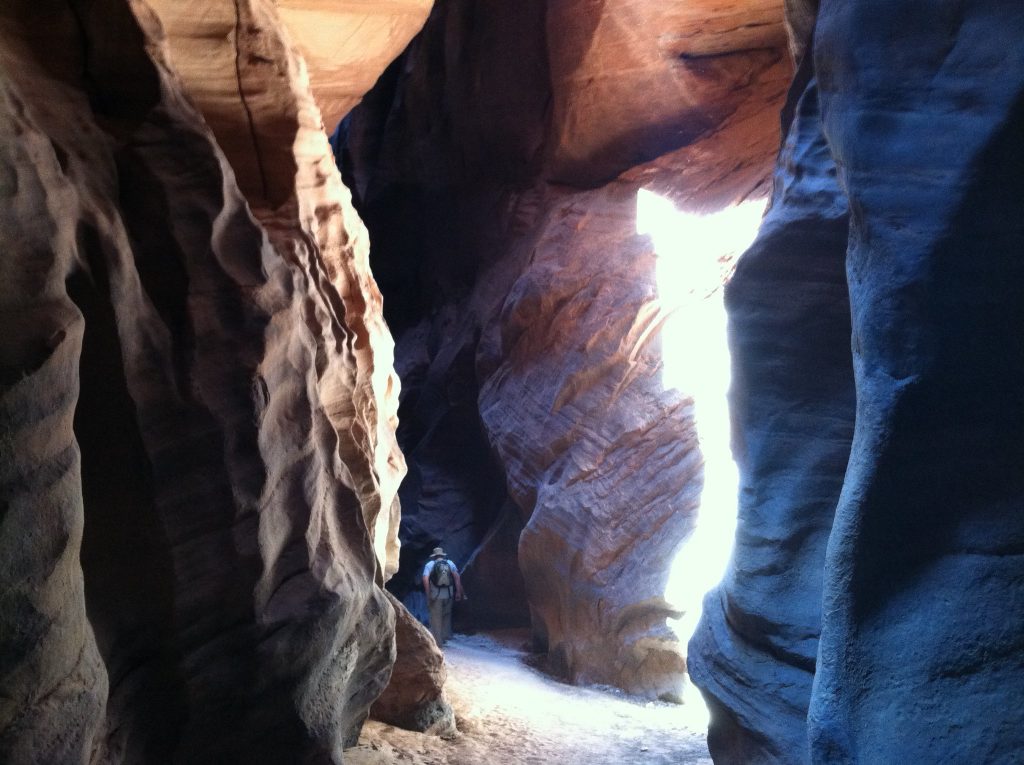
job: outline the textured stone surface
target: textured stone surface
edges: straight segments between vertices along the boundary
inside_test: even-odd
[[[849,454],[855,407],[852,367],[849,355],[850,323],[845,271],[848,209],[821,128],[816,85],[807,66],[798,73],[791,97],[796,111],[778,165],[772,202],[756,242],[742,258],[726,292],[731,327],[733,448],[740,471],[739,513],[733,563],[722,584],[707,597],[700,629],[691,642],[689,670],[714,710],[708,744],[719,761],[737,763],[806,760],[805,720],[816,660],[825,549]]]
[[[1021,752],[1022,711],[1015,699],[1024,675],[1021,614],[1008,605],[1021,599],[1024,483],[1024,347],[1018,327],[1024,325],[1024,224],[1019,213],[1024,165],[1024,13],[1016,2],[980,2],[939,9],[915,2],[859,2],[821,2],[807,79],[779,168],[774,205],[760,239],[744,261],[730,289],[737,377],[734,395],[744,493],[733,568],[708,605],[689,658],[694,676],[715,703],[709,744],[717,762],[1009,762]],[[843,200],[835,182],[849,195],[849,235],[843,235]],[[844,302],[850,309],[852,352],[846,351]],[[840,294],[842,258],[848,281],[847,298]],[[791,312],[819,306],[802,322]],[[803,15],[818,4],[793,3]],[[790,28],[809,29],[805,15]]]
[[[455,733],[455,721],[452,708],[444,696],[443,689],[447,674],[443,655],[429,631],[389,592],[387,596],[396,614],[395,635],[397,658],[387,687],[371,708],[371,714],[374,719],[411,730],[442,734]]]
[[[220,36],[194,23],[181,4],[157,0],[154,6],[162,21],[166,17],[167,41],[175,63],[183,61],[181,80],[205,116],[237,175],[242,192],[278,250],[291,253],[301,261],[304,250],[312,247],[318,255],[308,267],[310,281],[334,283],[339,301],[310,319],[319,325],[323,351],[344,358],[351,373],[318,381],[318,393],[339,437],[340,456],[352,455],[348,469],[387,579],[397,568],[398,485],[406,468],[395,439],[398,381],[391,367],[392,343],[381,313],[380,294],[370,274],[366,232],[350,205],[350,195],[337,174],[318,108],[308,87],[308,68],[271,0],[215,4],[217,10],[203,16],[204,24],[219,19]],[[233,84],[211,82],[200,62],[235,59],[248,63]],[[363,72],[362,79],[373,77],[373,69]],[[373,454],[369,464],[358,455]]]
[[[169,53],[158,22],[165,5],[107,0],[94,3],[6,3],[0,13],[2,161],[2,332],[0,370],[0,760],[7,762],[338,762],[386,680],[394,657],[394,614],[379,586],[396,564],[397,486],[404,468],[393,437],[397,393],[378,294],[368,271],[366,235],[336,174],[299,59],[269,3],[238,4],[246,33],[267,60],[239,60],[276,72],[258,88],[275,108],[249,113],[238,97],[214,103],[191,91],[203,72],[172,30]],[[263,159],[220,150],[217,131],[244,117],[254,132],[284,138],[266,188],[236,183],[236,176]],[[214,80],[235,53],[231,29],[204,65]]]
[[[415,34],[421,30],[434,0],[285,0],[275,0],[279,17],[295,42],[309,70],[310,85],[325,124],[332,127],[349,112],[372,87],[382,71],[400,54]]]
[[[1024,217],[1020,216],[1024,177],[1024,8],[1013,2],[981,2],[939,9],[924,25],[906,25],[927,6],[912,2],[884,4],[862,2],[821,4],[814,51],[826,131],[852,209],[848,268],[858,409],[851,456],[826,558],[819,666],[808,717],[812,757],[817,761],[1008,761],[1024,751],[1024,709],[1016,701],[1024,676],[1024,612],[1017,606],[1024,592],[1024,352]],[[881,734],[883,724],[900,731],[899,737]]]
[[[323,160],[318,135],[326,123],[331,129],[352,108],[421,27],[431,6],[431,0],[220,0],[201,3],[155,0],[151,4],[166,29],[175,67],[204,114],[234,169],[241,189],[250,200],[257,196],[276,206],[288,199],[295,185],[296,164]],[[322,181],[309,177],[303,185],[322,185]],[[315,97],[317,109],[310,109],[309,92]]]
[[[403,491],[404,535],[458,546],[481,543],[504,498],[479,491],[480,464],[493,448],[524,527],[518,551],[538,644],[549,651],[550,667],[572,680],[614,684],[651,697],[677,695],[684,673],[684,649],[667,622],[681,607],[665,600],[665,586],[675,553],[692,526],[702,472],[687,392],[662,390],[660,332],[668,310],[658,299],[653,245],[636,234],[637,190],[648,186],[692,207],[714,209],[762,192],[778,145],[777,113],[790,75],[781,5],[705,4],[687,11],[661,3],[509,3],[448,1],[437,4],[422,36],[354,113],[342,156],[375,239],[374,269],[398,306],[385,309],[398,334],[397,366],[413,372],[403,408],[427,425],[406,442],[411,482]],[[506,572],[512,550],[498,556],[494,539],[472,559]],[[396,585],[415,586],[410,567],[423,562],[404,557]],[[456,444],[453,428],[471,433],[482,418],[482,434]],[[468,587],[471,613],[478,595]]]
[[[655,284],[655,259],[650,240],[635,233],[635,189],[631,204],[615,200],[613,192],[600,190],[556,200],[538,238],[529,270],[516,281],[482,350],[481,414],[506,470],[510,494],[530,518],[520,539],[519,554],[537,637],[548,651],[549,667],[574,682],[613,684],[651,697],[678,694],[684,668],[683,653],[665,619],[680,615],[664,598],[670,564],[692,526],[701,484],[702,459],[693,428],[691,399],[676,389],[663,390],[658,329],[666,319]]]
[[[651,2],[647,0],[557,0],[549,4],[547,16],[547,50],[552,88],[552,134],[549,144],[551,177],[560,182],[584,186],[609,180],[632,167],[688,145],[718,130],[755,87],[760,73],[778,62],[786,41],[781,1],[752,3],[741,0],[697,0],[683,3]]]

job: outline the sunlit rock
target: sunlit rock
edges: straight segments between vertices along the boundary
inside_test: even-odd
[[[589,0],[556,0],[549,4],[546,21],[548,58],[553,99],[549,174],[557,181],[574,185],[598,185],[633,167],[692,144],[724,128],[741,105],[759,90],[758,81],[783,59],[786,41],[781,0],[765,2],[692,0],[680,3],[645,0],[608,0],[597,5]]]
[[[353,19],[351,7],[335,8],[336,18],[320,3],[286,2],[280,15],[274,2],[221,0],[208,5],[198,18],[188,3],[153,0],[154,9],[166,26],[168,48],[188,93],[201,109],[231,164],[249,204],[277,248],[302,262],[304,251],[311,249],[322,263],[303,265],[312,283],[327,281],[341,301],[313,319],[319,325],[323,351],[344,358],[351,371],[343,375],[318,375],[318,393],[340,439],[339,450],[348,464],[349,480],[359,495],[363,514],[387,578],[397,570],[398,487],[405,465],[395,439],[398,381],[391,368],[392,340],[382,319],[379,292],[369,272],[367,235],[335,168],[319,109],[309,85],[310,70],[300,51],[312,45],[318,51],[329,37],[363,21],[375,32],[389,7],[401,18],[385,25],[392,32],[379,39],[360,40],[358,46],[367,57],[362,66],[349,68],[353,81],[370,81],[416,30],[427,12],[422,2],[361,6],[365,15]],[[221,62],[220,77],[210,77],[211,62]],[[367,53],[375,41],[382,47],[372,57]],[[362,455],[374,455],[369,463]]]
[[[770,164],[778,149],[778,111],[791,73],[780,5],[669,10],[665,3],[477,2],[439,2],[423,34],[352,116],[340,154],[375,238],[374,269],[390,298],[384,306],[399,337],[397,366],[413,372],[403,411],[426,426],[405,432],[411,484],[403,490],[407,555],[395,586],[416,592],[416,568],[433,542],[481,545],[505,498],[476,489],[493,451],[524,527],[517,550],[537,641],[552,669],[575,681],[612,684],[651,697],[678,698],[686,669],[680,619],[699,606],[684,604],[669,579],[680,572],[685,540],[695,527],[704,463],[693,414],[693,375],[683,385],[666,384],[665,374],[698,366],[686,353],[663,354],[669,324],[698,336],[713,336],[695,305],[720,289],[731,269],[724,251],[695,245],[681,223],[675,265],[655,254],[655,242],[637,231],[637,193],[667,194],[671,212],[711,213],[765,193]],[[698,261],[701,286],[669,297],[658,278],[689,280],[689,270],[672,277],[679,263]],[[715,510],[732,516],[730,503]]]
[[[667,316],[659,303],[652,243],[635,233],[635,206],[619,206],[599,192],[570,196],[554,207],[537,241],[532,267],[515,282],[500,318],[482,346],[482,367],[486,372],[480,398],[482,416],[507,472],[510,494],[530,517],[520,541],[519,555],[538,638],[547,650],[550,668],[575,682],[610,683],[653,696],[677,694],[683,671],[683,654],[666,620],[680,614],[664,597],[668,565],[691,527],[700,492],[702,459],[693,430],[691,399],[680,391],[662,389],[660,327]]]

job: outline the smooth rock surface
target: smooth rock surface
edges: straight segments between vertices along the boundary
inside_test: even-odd
[[[821,127],[817,88],[806,60],[789,95],[794,115],[776,172],[773,199],[757,240],[742,257],[727,290],[733,368],[730,400],[733,423],[733,450],[740,472],[738,524],[732,563],[722,584],[706,597],[701,625],[690,643],[689,670],[713,710],[708,746],[719,762],[802,762],[808,753],[804,727],[817,655],[825,550],[849,454],[855,407],[852,367],[849,357],[850,323],[845,271],[848,210]]]
[[[690,668],[714,708],[709,744],[716,762],[1014,762],[1024,747],[1019,690],[1024,679],[1024,631],[1017,603],[1024,581],[1020,544],[1024,536],[1024,345],[1018,328],[1024,325],[1024,224],[1020,215],[1024,154],[1024,12],[1016,2],[978,2],[940,8],[912,2],[821,2],[811,49],[807,47],[816,2],[790,4],[794,51],[809,50],[792,95],[803,92],[777,172],[775,197],[761,237],[744,259],[730,288],[736,380],[733,394],[743,489],[734,565],[720,588],[708,597],[704,621],[691,646]],[[841,295],[840,262],[845,266],[848,298]]]
[[[851,227],[847,263],[858,415],[849,464],[826,555],[821,646],[808,718],[812,760],[821,763],[853,760],[892,762],[1009,762],[1024,750],[1024,708],[1018,702],[1024,671],[1024,580],[1024,272],[1024,139],[1024,7],[1014,2],[980,2],[938,8],[915,2],[860,2],[821,4],[814,46],[826,135],[850,201]],[[926,12],[927,24],[907,24]]]

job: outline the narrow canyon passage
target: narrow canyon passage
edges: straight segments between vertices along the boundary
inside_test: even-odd
[[[364,726],[357,746],[345,751],[346,765],[489,765],[599,765],[619,763],[642,765],[707,765],[711,763],[705,741],[706,710],[695,688],[685,696],[683,705],[647,701],[605,689],[571,686],[557,681],[533,668],[526,647],[529,634],[524,630],[505,630],[475,635],[458,635],[444,647],[449,679],[445,686],[456,715],[459,733],[443,737],[411,732],[370,719]]]
[[[0,4],[0,765],[634,765],[981,764],[1024,763],[1024,62],[1022,0],[76,0],[3,0]]]

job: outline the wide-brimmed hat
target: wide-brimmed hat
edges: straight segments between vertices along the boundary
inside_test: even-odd
[[[441,547],[437,547],[433,549],[430,558],[440,557],[445,557],[445,552]]]

